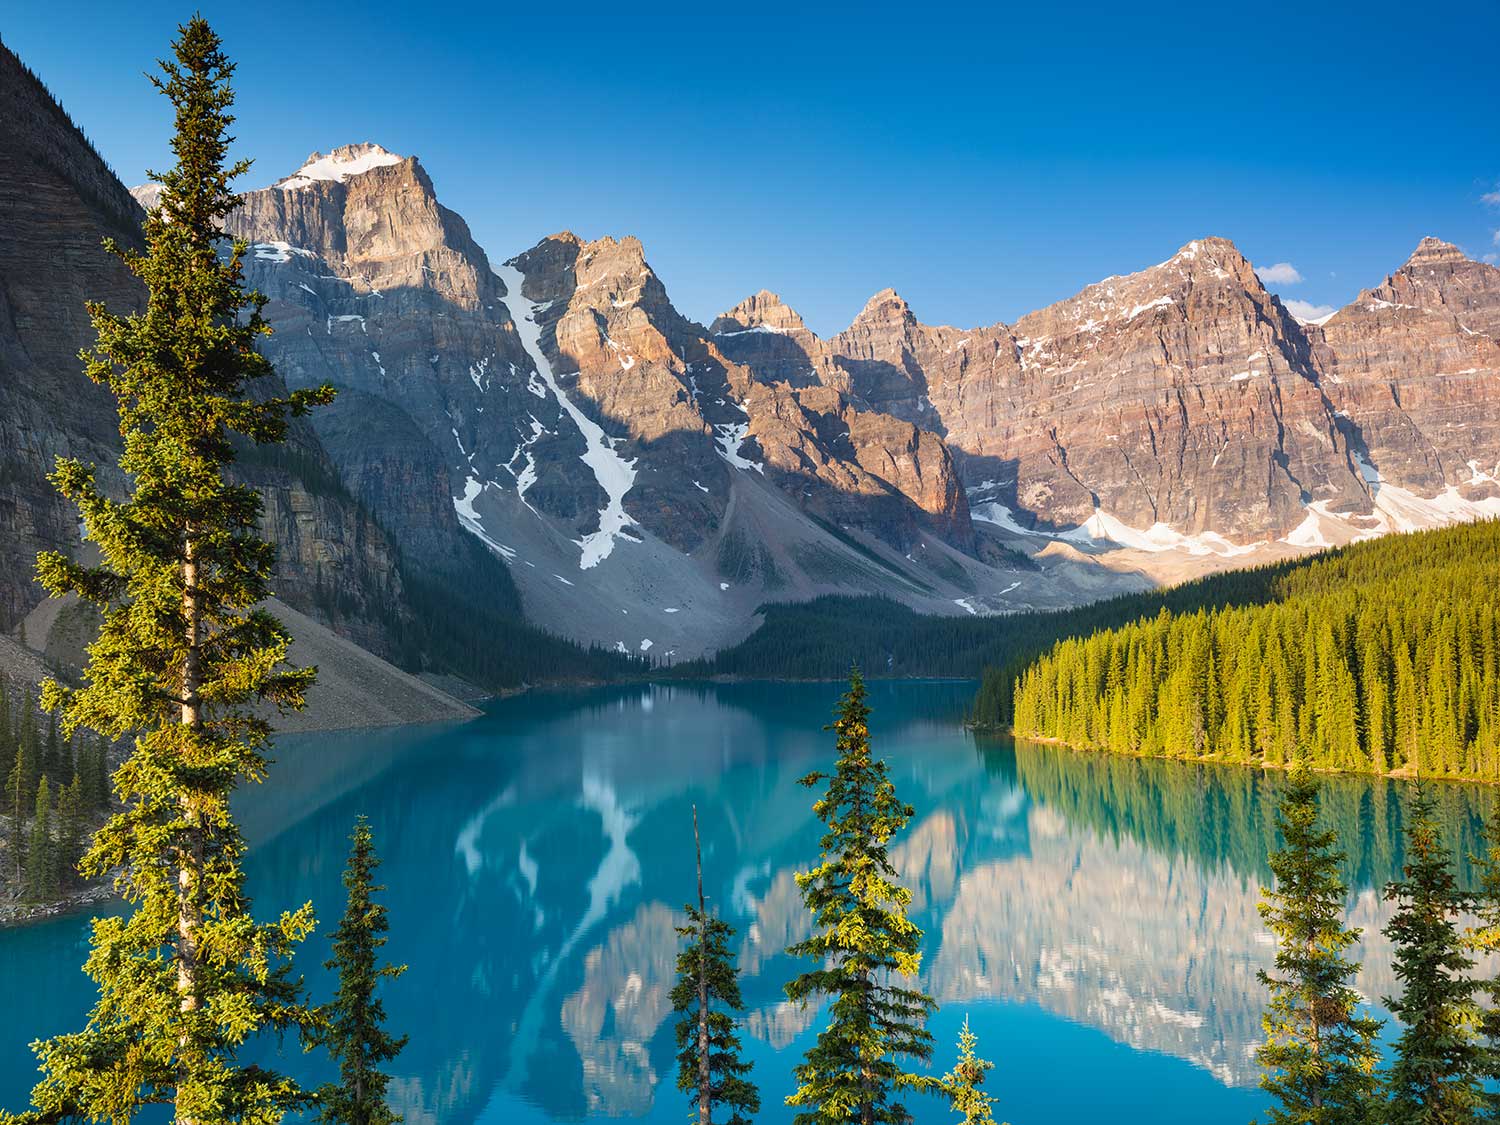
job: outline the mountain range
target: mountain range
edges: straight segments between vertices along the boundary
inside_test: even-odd
[[[1156,266],[1101,281],[1015,322],[968,329],[924,324],[893,289],[877,292],[845,331],[820,339],[777,294],[759,291],[704,326],[679,313],[637,239],[554,234],[501,262],[489,258],[416,160],[368,143],[338,147],[245,197],[228,228],[248,243],[247,270],[275,330],[263,347],[289,387],[334,383],[340,395],[272,453],[247,450],[238,470],[267,494],[266,530],[279,545],[278,595],[355,644],[410,669],[482,681],[498,622],[526,623],[558,669],[597,667],[603,651],[671,660],[694,657],[744,638],[763,604],[831,593],[881,593],[927,613],[996,613],[1058,606],[1399,530],[1500,514],[1500,272],[1431,237],[1384,281],[1318,323],[1298,321],[1229,240],[1198,237]],[[79,375],[76,351],[90,340],[85,297],[127,308],[141,296],[98,239],[136,240],[151,185],[127,193],[39,82],[9,52],[0,53],[0,297],[0,560],[0,624],[13,628],[40,600],[28,572],[36,549],[77,543],[75,522],[44,480],[54,455],[66,452],[109,465],[115,450],[112,403]]]

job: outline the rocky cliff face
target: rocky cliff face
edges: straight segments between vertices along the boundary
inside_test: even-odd
[[[1016,498],[1025,510],[1057,523],[1084,522],[1098,509],[1137,529],[1161,524],[1190,535],[1209,531],[1242,543],[1282,535],[1302,521],[1304,505],[1318,499],[1353,507],[1366,503],[1297,323],[1260,284],[1249,262],[1225,240],[1207,239],[1188,244],[1169,261],[1135,275],[1100,282],[1076,297],[1020,319],[1014,332],[1027,405],[1008,442],[985,451],[993,456],[1003,447],[1017,464]]]
[[[905,551],[925,527],[962,548],[972,543],[966,502],[942,441],[871,409],[856,410],[849,401],[789,368],[785,380],[731,359],[722,345],[737,337],[774,335],[728,328],[707,333],[677,313],[635,238],[583,243],[571,234],[548,240],[516,260],[530,297],[547,304],[540,321],[549,360],[607,428],[618,427],[632,446],[635,478],[623,504],[634,521],[684,551],[697,549],[724,520],[732,471],[751,470],[773,483],[812,515],[864,530]],[[800,330],[797,316],[766,294],[766,311],[782,314],[789,334]]]
[[[0,623],[8,627],[44,596],[30,580],[38,549],[70,549],[78,543],[77,516],[46,480],[58,455],[75,456],[97,465],[105,487],[119,491],[125,483],[114,470],[119,441],[114,403],[105,390],[84,379],[77,353],[94,339],[84,302],[97,299],[116,311],[139,307],[143,293],[124,267],[99,244],[106,235],[128,245],[140,244],[141,209],[38,81],[10,52],[0,48],[0,210],[9,217],[0,227],[0,445],[5,465],[0,484]],[[333,624],[341,633],[378,652],[388,651],[383,621],[401,598],[395,557],[379,528],[352,503],[311,428],[294,424],[290,442],[280,450],[243,450],[236,473],[266,495],[264,530],[279,546],[276,590],[290,603]]]
[[[847,330],[823,341],[776,294],[760,291],[703,328],[679,314],[637,240],[556,235],[496,268],[437,196],[420,163],[367,144],[316,154],[296,174],[249,196],[233,227],[255,243],[254,271],[278,330],[267,349],[294,386],[332,380],[355,391],[341,421],[320,423],[348,484],[412,552],[441,570],[460,529],[477,535],[510,564],[528,611],[550,626],[631,651],[700,650],[743,628],[744,599],[878,588],[930,609],[1017,606],[1003,546],[1022,549],[1057,568],[1025,591],[1027,606],[1086,597],[1076,580],[1091,568],[1110,590],[1142,573],[1172,578],[1406,526],[1500,510],[1494,474],[1500,411],[1453,418],[1458,404],[1488,401],[1498,273],[1432,241],[1384,285],[1320,327],[1298,324],[1229,241],[1201,238],[1153,268],[1106,280],[1016,322],[969,330],[923,324],[895,291],[877,293]],[[389,456],[360,441],[363,424],[384,435]]]
[[[786,595],[890,587],[952,605],[947,595],[978,592],[970,567],[985,575],[957,470],[942,438],[810,379],[770,379],[725,354],[718,337],[678,313],[636,239],[586,241],[565,232],[494,268],[457,216],[443,208],[419,162],[369,144],[314,155],[294,175],[247,195],[230,228],[254,245],[249,270],[276,331],[264,348],[293,387],[331,381],[345,389],[344,401],[315,421],[347,485],[396,535],[405,553],[439,573],[457,573],[460,534],[476,535],[509,564],[528,612],[551,628],[633,652],[702,650],[748,628],[750,602],[771,591]],[[500,575],[495,597],[516,599]],[[942,569],[941,589],[927,573]]]
[[[10,627],[45,595],[32,581],[37,551],[70,548],[78,542],[77,515],[46,479],[60,455],[109,466],[118,441],[114,407],[107,393],[84,378],[77,351],[93,337],[84,301],[97,298],[120,310],[134,307],[140,297],[126,269],[99,245],[107,234],[128,245],[139,238],[138,212],[132,200],[58,104],[14,55],[0,45],[0,215],[0,365],[0,549],[0,626]]]
[[[1366,291],[1323,324],[1307,328],[1328,395],[1350,433],[1355,457],[1380,506],[1381,490],[1399,489],[1448,504],[1481,502],[1500,495],[1495,479],[1500,473],[1500,270],[1467,259],[1455,246],[1425,238],[1410,259],[1382,285]]]
[[[1100,513],[1137,529],[1162,524],[1186,535],[1209,532],[1240,539],[1282,534],[1301,522],[1305,502],[1317,497],[1355,506],[1365,501],[1299,327],[1256,278],[1250,264],[1227,241],[1210,239],[1191,243],[1168,261],[1139,274],[1106,280],[1018,322],[968,331],[920,324],[904,300],[889,289],[874,296],[847,331],[810,350],[821,378],[862,401],[947,438],[970,485],[1021,525],[1063,528],[1086,523]]]
[[[1147,271],[1106,280],[1016,322],[969,330],[924,325],[895,291],[877,293],[846,331],[822,341],[771,293],[756,294],[715,322],[723,349],[760,376],[837,389],[851,401],[945,438],[979,516],[1013,536],[1063,539],[1092,550],[1123,550],[1150,569],[1152,555],[1199,559],[1168,573],[1176,577],[1235,559],[1344,542],[1359,536],[1500,512],[1496,467],[1500,446],[1494,332],[1500,304],[1500,270],[1467,259],[1455,247],[1427,238],[1406,266],[1320,326],[1299,324],[1261,284],[1249,262],[1224,239],[1201,239]]]

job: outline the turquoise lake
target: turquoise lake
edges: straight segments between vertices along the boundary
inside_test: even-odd
[[[747,1011],[744,1029],[769,1122],[789,1121],[790,1069],[819,1028],[819,1012],[786,1004],[781,986],[798,967],[782,950],[807,932],[792,875],[815,860],[819,830],[799,776],[832,763],[828,723],[840,685],[743,684],[538,694],[500,702],[482,719],[464,725],[287,737],[270,781],[240,803],[251,847],[250,888],[261,916],[313,899],[323,921],[300,964],[316,997],[328,995],[327,936],[343,904],[339,880],[353,818],[367,813],[376,834],[392,917],[389,957],[411,968],[385,991],[391,1027],[412,1037],[393,1068],[392,1101],[410,1125],[568,1121],[608,1117],[680,1124],[690,1108],[676,1086],[670,991],[680,908],[693,892],[692,806],[699,808],[709,900],[736,926]],[[1018,1125],[1121,1121],[1246,1123],[1263,1108],[1253,1057],[1264,994],[1255,977],[1273,952],[1256,913],[1278,781],[1248,770],[1129,760],[974,736],[960,722],[974,687],[957,683],[872,683],[872,738],[916,816],[892,849],[925,932],[923,984],[940,1001],[934,1074],[948,1068],[959,1023],[968,1015],[990,1060],[997,1118]],[[28,1039],[78,1026],[94,993],[81,972],[87,919],[75,916],[0,933],[0,1104],[19,1109],[36,1074]],[[1374,1001],[1396,989],[1382,927],[1390,909],[1377,892],[1399,863],[1400,788],[1372,779],[1333,779],[1326,788],[1326,814],[1345,836],[1353,923],[1365,927],[1359,990]],[[1473,850],[1488,791],[1454,785],[1440,791],[1451,846]],[[279,1063],[312,1080],[322,1072],[289,1043]],[[920,1123],[952,1119],[935,1098],[911,1104]]]

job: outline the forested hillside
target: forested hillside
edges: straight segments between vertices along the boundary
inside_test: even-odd
[[[1322,768],[1500,779],[1500,522],[1492,521],[1357,544],[1272,576],[1266,604],[1169,609],[1085,637],[1064,639],[1016,678],[1012,725],[1023,736],[1054,738],[1075,746],[1149,755],[1192,757],[1281,765],[1300,755]],[[978,718],[1005,721],[1008,672],[990,675],[977,706]]]
[[[1158,611],[1257,603],[1270,599],[1276,580],[1304,562],[1286,562],[1214,575],[1170,588],[1117,596],[1068,610],[993,616],[926,616],[885,598],[828,596],[804,602],[763,605],[763,625],[742,643],[702,660],[676,666],[675,673],[684,676],[713,675],[805,679],[840,679],[856,664],[871,677],[979,677],[986,668],[1023,668],[1059,639],[1117,626]]]

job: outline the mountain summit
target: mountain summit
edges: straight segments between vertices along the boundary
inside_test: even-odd
[[[336,147],[326,155],[316,152],[312,153],[297,171],[272,185],[283,191],[294,191],[322,182],[342,182],[376,168],[400,164],[405,158],[390,152],[377,144],[367,142]]]

